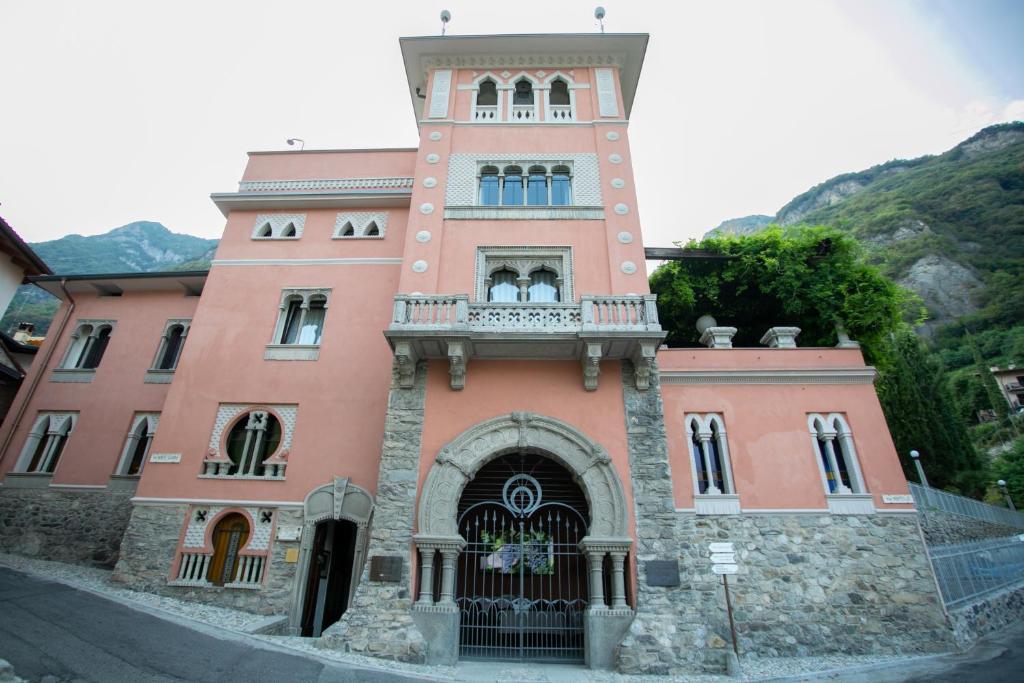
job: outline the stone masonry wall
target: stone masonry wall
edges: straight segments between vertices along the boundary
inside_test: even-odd
[[[961,608],[950,611],[950,617],[953,624],[954,637],[958,646],[962,649],[968,649],[981,637],[1024,619],[1024,585],[1018,585]]]
[[[637,616],[617,652],[618,670],[627,673],[661,674],[723,671],[730,638],[721,579],[711,572],[707,546],[711,541],[733,541],[738,553],[741,573],[729,579],[742,657],[810,655],[827,652],[866,653],[912,653],[948,651],[954,647],[921,539],[915,514],[846,516],[806,514],[703,516],[675,511],[659,387],[655,381],[646,393],[634,389],[629,364],[623,363],[623,380],[637,537]],[[682,583],[677,587],[648,586],[645,563],[654,560],[677,560]]]
[[[1020,534],[1023,530],[1016,528],[938,510],[929,509],[920,511],[921,526],[928,545],[939,545],[997,538]]]
[[[131,511],[130,492],[99,490],[23,489],[4,487],[0,490],[0,550],[30,557],[90,566],[113,567],[118,560],[122,536],[128,524]]]
[[[350,607],[339,621],[325,630],[317,646],[366,654],[381,658],[420,663],[425,662],[426,644],[411,615],[412,601],[409,555],[411,551],[425,401],[427,364],[422,362],[417,367],[414,386],[409,389],[400,389],[394,379],[389,395],[375,506],[365,568]],[[370,568],[374,556],[396,556],[401,558],[402,568],[400,581],[392,583],[370,581]]]
[[[272,541],[269,564],[264,585],[259,589],[229,588],[215,586],[201,587],[168,586],[168,579],[178,548],[179,535],[189,509],[188,505],[147,505],[139,504],[134,507],[122,547],[121,557],[111,579],[133,589],[206,604],[236,609],[257,614],[286,616],[290,607],[297,564],[284,562],[287,549],[296,548],[298,544]],[[278,525],[300,526],[302,521],[302,510],[287,508],[276,511]]]

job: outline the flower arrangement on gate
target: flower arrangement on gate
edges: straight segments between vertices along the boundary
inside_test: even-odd
[[[548,533],[541,530],[522,531],[510,529],[499,533],[484,531],[480,532],[480,540],[491,552],[480,560],[481,570],[499,572],[505,574],[515,574],[522,571],[537,575],[549,575],[554,573],[554,552],[553,543]]]

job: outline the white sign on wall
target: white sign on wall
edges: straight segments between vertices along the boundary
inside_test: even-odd
[[[301,535],[302,526],[277,526],[276,538],[280,541],[298,541]]]
[[[732,575],[738,573],[738,566],[734,546],[732,542],[714,542],[709,543],[710,557],[712,564],[712,571],[717,575]]]
[[[434,72],[429,111],[429,118],[443,118],[447,116],[452,77],[452,70],[438,70]]]
[[[883,494],[882,499],[883,503],[890,504],[913,504],[914,502],[913,496],[909,494]]]
[[[714,574],[721,575],[729,575],[738,574],[738,565],[734,564],[716,564],[711,567]]]
[[[181,459],[181,453],[152,453],[149,460],[152,463],[180,463]]]

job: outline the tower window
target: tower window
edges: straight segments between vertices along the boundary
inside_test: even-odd
[[[550,105],[570,105],[570,98],[568,84],[563,80],[559,78],[551,82],[550,95]]]
[[[475,103],[479,106],[497,106],[497,92],[496,83],[492,80],[488,79],[481,82]]]
[[[504,177],[502,197],[502,205],[507,206],[519,206],[523,205],[523,182],[522,169],[517,166],[509,166],[504,169]]]
[[[515,83],[513,101],[513,105],[534,105],[534,95],[533,86],[531,82],[525,79],[521,79]]]
[[[488,164],[480,167],[478,178],[478,201],[480,206],[532,207],[543,206],[571,206],[573,201],[571,168],[563,163],[557,164],[532,164],[524,176],[522,165],[506,165],[500,172],[497,166]]]

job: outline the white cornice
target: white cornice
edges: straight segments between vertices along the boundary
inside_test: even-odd
[[[312,191],[306,192],[276,192],[216,193],[210,195],[212,200],[226,218],[232,210],[258,211],[267,210],[288,210],[360,207],[401,207],[409,205],[412,193],[412,188],[388,188],[388,189]]]
[[[878,374],[873,367],[858,367],[856,368],[822,368],[759,370],[664,370],[658,373],[662,384],[680,384],[684,385],[701,384],[872,384]]]
[[[309,259],[216,259],[212,261],[211,266],[257,266],[280,265],[294,266],[319,265],[399,265],[404,261],[400,258],[311,258]]]

